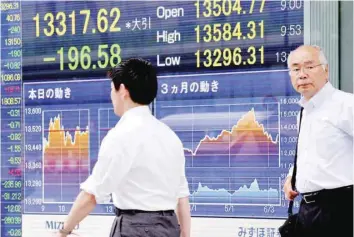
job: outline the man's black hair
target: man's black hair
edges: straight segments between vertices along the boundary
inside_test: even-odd
[[[115,67],[108,72],[108,76],[110,77],[113,82],[115,89],[119,90],[121,84],[124,84],[128,91],[133,102],[144,105],[148,105],[156,98],[158,88],[157,75],[156,71],[150,62],[140,58],[130,58],[129,60],[123,61]]]

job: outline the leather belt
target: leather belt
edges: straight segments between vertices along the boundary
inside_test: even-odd
[[[174,215],[174,210],[170,210],[152,211],[137,210],[133,209],[120,209],[115,207],[114,210],[115,215],[118,216],[123,215],[121,214],[133,215],[141,213],[153,214],[157,215],[170,216]]]
[[[302,196],[302,198],[306,204],[314,203],[318,201],[326,199],[327,200],[331,198],[331,197],[336,198],[340,195],[345,193],[348,192],[353,192],[353,185],[348,185],[350,186],[346,186],[333,189],[325,189],[313,192],[309,192],[301,194]]]

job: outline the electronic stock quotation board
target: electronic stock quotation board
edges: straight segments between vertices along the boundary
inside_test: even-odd
[[[183,142],[186,161],[186,172],[190,190],[191,213],[194,217],[285,218],[287,205],[282,192],[282,183],[292,163],[296,145],[296,121],[298,96],[292,88],[287,69],[287,55],[304,41],[304,2],[300,0],[281,0],[277,1],[259,0],[196,0],[191,1],[62,1],[58,2],[38,1],[1,1],[1,236],[21,236],[21,216],[27,214],[50,215],[68,213],[79,190],[79,186],[89,175],[95,164],[102,139],[119,119],[114,115],[110,99],[110,82],[106,77],[107,70],[123,60],[132,57],[141,57],[151,61],[158,71],[159,79],[158,95],[151,108],[153,114],[173,129]],[[112,215],[112,204],[97,205],[92,215]]]

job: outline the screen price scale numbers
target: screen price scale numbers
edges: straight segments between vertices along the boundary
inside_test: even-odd
[[[22,79],[21,70],[22,43],[21,34],[21,7],[19,1],[1,1],[1,15],[1,47],[1,60],[1,116],[0,120],[1,128],[1,231],[0,236],[22,236],[21,229],[21,213],[22,209],[21,204],[22,197],[21,164],[22,160],[21,155],[22,150],[21,141],[21,83]]]

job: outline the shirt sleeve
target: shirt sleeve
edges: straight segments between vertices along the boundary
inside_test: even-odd
[[[338,125],[341,130],[345,132],[350,136],[353,137],[353,133],[354,127],[353,125],[354,121],[353,116],[354,118],[354,96],[350,96],[349,99],[350,100],[346,103],[343,103],[341,111],[339,114],[339,118],[340,118]]]
[[[287,177],[288,179],[288,177],[292,177],[293,173],[294,166],[292,166],[289,170]]]
[[[179,191],[178,198],[182,198],[187,197],[190,195],[189,188],[185,173],[185,159],[183,147],[182,146],[182,151],[183,163],[181,172],[180,181],[180,186]]]
[[[91,175],[87,179],[86,181],[82,183],[80,187],[82,190],[95,196],[96,201],[98,204],[102,203],[106,203],[110,202],[111,196],[110,196],[113,191],[117,190],[120,183],[125,176],[129,171],[132,165],[132,160],[124,151],[124,147],[114,140],[114,136],[113,138],[107,135],[102,142],[99,152],[98,159],[97,163],[95,165]]]

